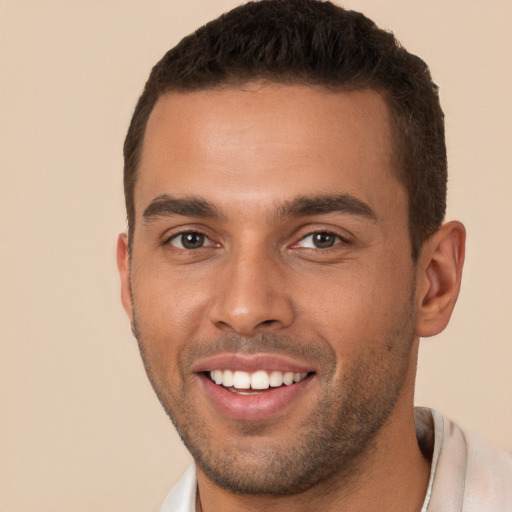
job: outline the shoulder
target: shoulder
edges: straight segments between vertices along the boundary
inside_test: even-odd
[[[171,490],[167,496],[159,512],[195,512],[196,490],[197,485],[196,480],[195,466],[191,465],[185,472],[178,482]]]
[[[468,434],[452,421],[443,417],[438,413],[432,410],[432,414],[436,428],[436,450],[438,454],[437,463],[434,469],[432,495],[428,512],[435,512],[440,511],[447,512],[501,512],[512,511],[512,456],[494,447],[488,442],[473,434]]]
[[[512,456],[505,452],[498,450],[482,439],[474,435],[466,434],[467,450],[467,460],[466,481],[463,512],[469,512],[485,510],[498,512],[512,510]]]

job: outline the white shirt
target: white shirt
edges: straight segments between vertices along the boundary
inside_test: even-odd
[[[512,512],[512,458],[509,454],[497,450],[478,437],[465,434],[457,425],[434,410],[418,408],[416,418],[416,427],[418,436],[432,429],[431,422],[425,420],[425,414],[433,419],[434,443],[429,484],[421,512]],[[166,498],[160,512],[195,512],[196,490],[197,486],[195,468],[192,464]]]

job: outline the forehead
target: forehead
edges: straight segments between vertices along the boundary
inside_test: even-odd
[[[135,198],[142,208],[157,195],[164,193],[176,195],[203,195],[214,194],[218,202],[238,197],[256,202],[282,198],[283,194],[292,196],[316,193],[348,192],[369,201],[377,200],[385,185],[398,186],[392,168],[391,133],[387,106],[379,93],[372,91],[335,92],[303,85],[258,84],[254,83],[239,88],[208,90],[186,93],[169,93],[159,99],[148,121],[144,141]]]

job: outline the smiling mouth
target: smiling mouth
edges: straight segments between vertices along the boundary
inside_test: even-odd
[[[301,373],[274,371],[259,370],[251,373],[246,371],[218,370],[213,370],[204,374],[214,383],[225,388],[230,391],[240,394],[250,394],[267,390],[271,388],[279,388],[283,386],[289,386],[299,383],[308,377],[311,372],[305,372]]]

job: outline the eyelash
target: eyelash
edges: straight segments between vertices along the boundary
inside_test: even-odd
[[[325,230],[311,231],[301,237],[299,241],[293,244],[290,248],[299,248],[324,252],[328,251],[341,243],[346,245],[351,242],[346,238],[332,231]],[[164,240],[164,245],[170,245],[174,248],[180,250],[193,251],[201,249],[213,247],[217,245],[207,234],[200,230],[187,230],[176,233]],[[334,239],[331,244],[324,247],[309,247],[301,245],[303,243],[310,237],[320,236],[322,235],[335,238]],[[183,237],[187,235],[195,235],[201,237],[203,243],[198,247],[185,247],[183,244]],[[180,240],[181,236],[181,247],[174,245],[172,242],[176,240]],[[315,245],[315,243],[312,239],[311,245]],[[205,241],[210,242],[204,245]]]
[[[191,251],[204,248],[207,248],[215,245],[212,239],[205,233],[201,231],[196,229],[197,230],[189,230],[183,231],[176,233],[169,237],[164,241],[164,245],[170,245],[177,249],[182,250],[189,250]],[[188,248],[183,246],[183,237],[187,235],[197,235],[203,238],[204,241],[208,241],[211,242],[207,245],[202,245],[196,248]],[[175,246],[172,242],[180,239],[180,236],[182,241],[181,244],[182,247]]]
[[[351,243],[346,238],[335,232],[326,230],[320,230],[314,231],[308,233],[304,236],[296,243],[293,245],[296,247],[312,250],[315,250],[324,252],[329,250],[340,244],[346,244],[344,245]],[[334,238],[331,244],[324,247],[308,247],[299,245],[303,243],[309,238],[313,238],[312,239],[312,245],[316,244],[313,240],[314,236],[320,236],[322,235]]]

